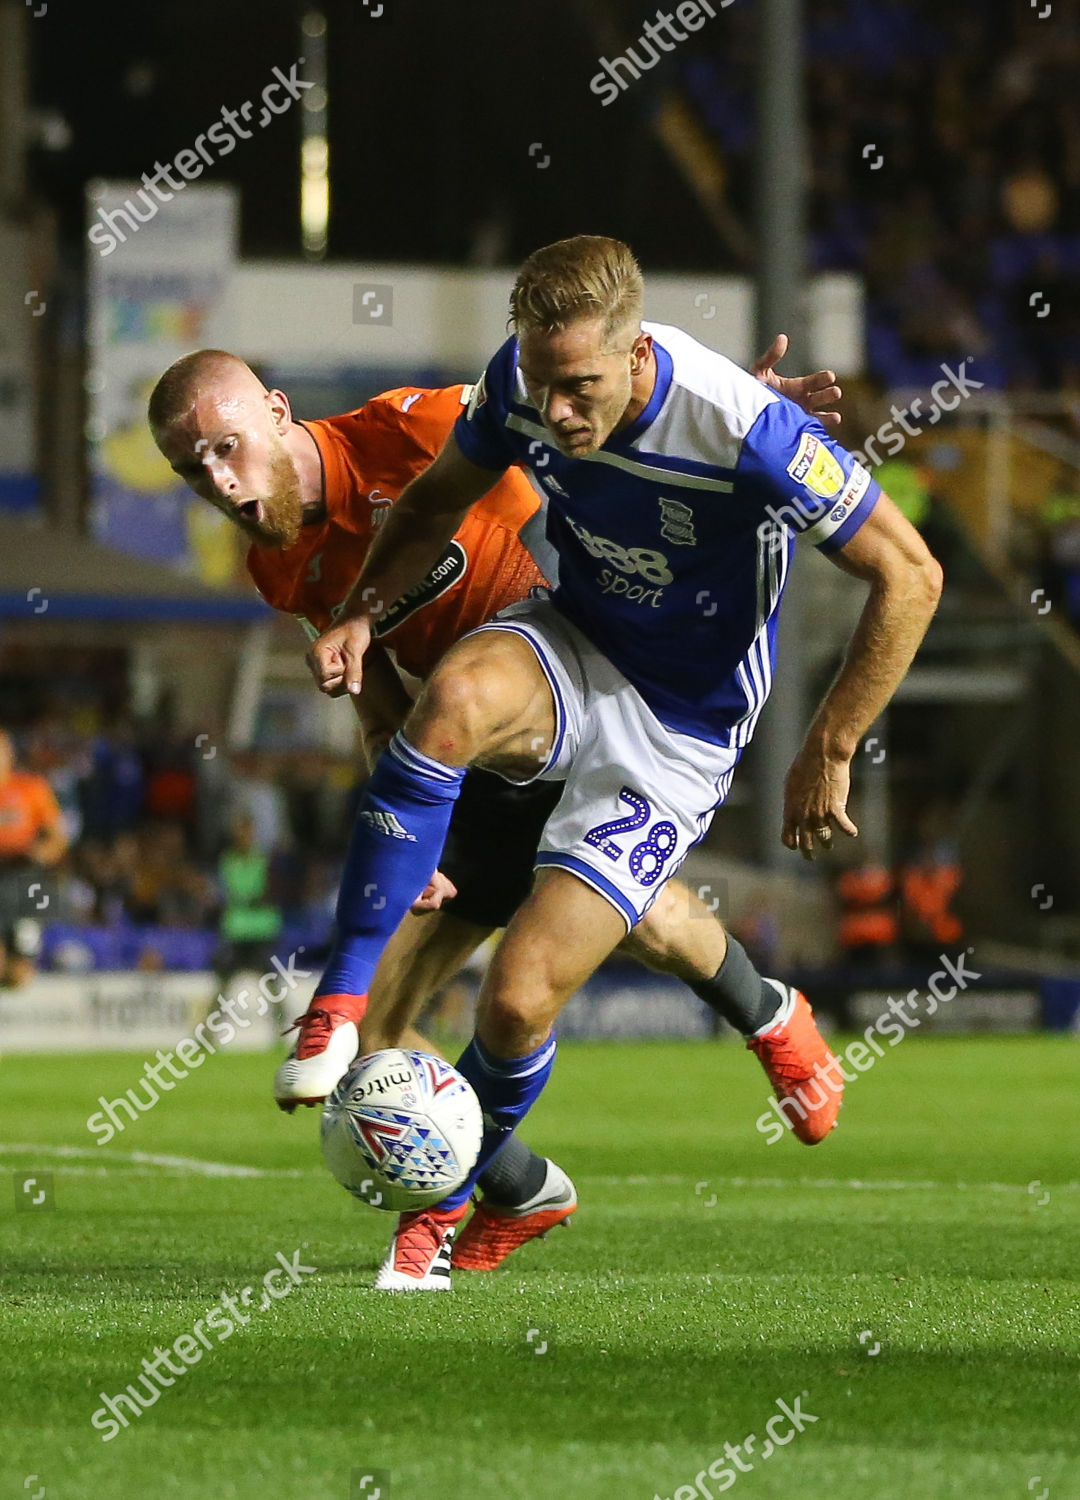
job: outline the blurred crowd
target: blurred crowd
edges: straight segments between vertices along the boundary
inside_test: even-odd
[[[124,716],[90,734],[56,713],[13,735],[0,728],[0,940],[8,970],[0,983],[22,984],[37,967],[79,971],[92,968],[215,969],[224,977],[241,969],[267,969],[271,954],[303,948],[315,958],[330,940],[337,888],[358,788],[354,763],[307,751],[220,751],[203,736],[184,735]],[[872,861],[839,871],[835,891],[834,956],[865,968],[910,960],[959,941],[963,929],[954,909],[963,878],[947,815],[931,807],[918,821],[917,840],[892,871]],[[777,915],[767,895],[757,891],[730,923],[763,968],[775,967],[781,942]]]
[[[25,886],[36,872],[49,899],[24,902],[23,918],[39,913],[47,938],[44,961],[64,967],[91,967],[100,958],[88,936],[93,928],[133,936],[123,955],[145,967],[201,967],[209,960],[226,972],[242,961],[263,962],[283,930],[306,935],[311,948],[327,942],[356,787],[355,765],[319,752],[230,752],[209,743],[208,736],[182,735],[124,716],[90,733],[56,714],[12,735],[20,778],[44,778],[55,797],[67,849],[38,872],[35,851],[7,862]]]
[[[974,358],[976,377],[991,385],[1058,390],[1080,388],[1080,118],[1074,98],[1080,63],[1080,1],[978,0],[819,0],[807,7],[809,57],[807,95],[811,124],[813,254],[819,269],[852,269],[868,276],[870,366],[890,386],[922,385],[943,359]],[[749,222],[757,173],[754,156],[755,7],[746,4],[730,11],[732,46],[684,57],[684,83],[693,102],[722,144],[735,202]]]

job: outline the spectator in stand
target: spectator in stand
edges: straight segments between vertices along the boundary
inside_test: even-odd
[[[91,773],[85,788],[85,828],[88,835],[108,840],[121,833],[129,833],[135,828],[143,809],[145,774],[134,727],[130,720],[121,718],[95,740],[91,748]]]
[[[0,984],[11,986],[23,985],[32,977],[41,942],[40,913],[47,909],[50,899],[48,872],[63,858],[68,846],[60,808],[46,778],[16,769],[14,746],[9,733],[0,729]]]
[[[222,854],[218,866],[218,882],[223,904],[219,925],[221,944],[215,964],[223,982],[241,969],[253,969],[261,973],[268,968],[275,941],[281,932],[282,914],[271,895],[270,860],[266,852],[256,845],[254,820],[243,816],[235,825],[231,841]]]
[[[874,470],[874,477],[909,521],[921,531],[930,515],[931,497],[926,481],[926,471],[902,455],[887,459]]]
[[[121,842],[121,862],[119,872],[125,915],[133,922],[140,925],[155,925],[159,917],[162,887],[169,874],[154,848],[153,831],[145,827],[136,832],[131,843]]]
[[[897,907],[896,886],[892,872],[883,865],[872,862],[843,871],[837,882],[837,892],[841,908],[839,943],[846,959],[861,967],[880,968],[895,960],[900,934],[900,925]]]
[[[96,838],[83,840],[78,851],[82,868],[96,895],[92,921],[101,925],[112,926],[126,920],[128,896],[138,861],[139,849],[138,839],[134,834],[126,833],[118,836],[110,842]]]
[[[869,270],[870,351],[875,372],[890,387],[923,384],[942,360],[982,356],[974,376],[990,385],[1038,382],[1051,389],[1080,380],[1080,362],[1032,362],[1027,343],[1051,335],[1046,322],[1033,330],[1028,302],[1014,295],[1033,247],[1045,238],[1064,254],[1076,253],[1066,237],[1080,234],[1080,117],[1075,107],[1075,82],[1080,64],[1080,6],[1076,0],[1057,0],[1047,9],[1017,0],[952,0],[946,7],[927,0],[815,0],[806,16],[807,98],[810,119],[811,219],[815,268]],[[751,223],[756,179],[748,64],[754,55],[755,7],[748,4],[729,9],[722,30],[707,28],[680,49],[678,61],[688,99],[720,150],[732,220]]]
[[[247,816],[253,821],[255,844],[269,855],[289,844],[289,826],[287,800],[283,788],[275,777],[273,764],[266,754],[250,750],[236,753],[232,758],[232,783],[228,800],[229,825],[234,827],[238,819]]]
[[[98,894],[93,884],[87,877],[79,847],[70,847],[54,871],[57,898],[55,912],[50,905],[49,914],[50,920],[67,925],[86,926],[93,922],[98,900]]]
[[[337,895],[341,881],[343,861],[316,856],[308,862],[295,911],[295,920],[311,934],[311,946],[329,944],[336,917]]]
[[[195,929],[211,927],[219,899],[212,878],[195,864],[188,853],[186,829],[179,824],[166,822],[152,830],[156,857],[166,872],[161,889],[158,921],[162,926]]]
[[[956,842],[949,830],[949,814],[943,807],[931,807],[919,818],[919,845],[900,870],[903,930],[906,947],[913,957],[932,963],[946,949],[953,948],[964,939],[963,923],[951,907],[962,885],[962,874]]]
[[[27,737],[24,760],[27,771],[46,777],[61,809],[65,833],[70,844],[75,844],[81,837],[83,829],[82,788],[90,773],[91,766],[89,754],[83,740],[59,720],[52,718],[34,726]]]
[[[120,876],[126,887],[124,900],[128,917],[137,924],[187,928],[207,925],[215,903],[213,887],[207,877],[192,864],[187,855],[183,828],[177,824],[150,824],[139,831],[135,840],[135,857]]]
[[[169,757],[167,761],[152,771],[147,783],[144,801],[144,810],[149,817],[162,820],[166,825],[173,824],[188,826],[192,824],[194,817],[195,779],[192,769],[177,757]]]
[[[1059,192],[1053,179],[1037,155],[1032,153],[1016,164],[1002,184],[1002,206],[1008,227],[1020,235],[1044,235],[1050,232],[1058,222],[1061,204]]]

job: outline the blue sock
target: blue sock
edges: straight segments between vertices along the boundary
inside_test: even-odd
[[[442,765],[419,752],[398,732],[379,760],[361,800],[346,859],[337,906],[337,938],[315,994],[366,994],[383,948],[436,869],[465,770]]]
[[[479,1099],[484,1115],[484,1133],[478,1160],[464,1184],[439,1203],[439,1209],[456,1208],[465,1203],[475,1188],[477,1180],[540,1095],[552,1071],[556,1052],[556,1039],[553,1033],[537,1050],[521,1058],[505,1059],[492,1056],[475,1036],[456,1064],[457,1069],[472,1085]]]

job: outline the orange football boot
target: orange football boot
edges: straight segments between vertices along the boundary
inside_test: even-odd
[[[524,1204],[512,1208],[487,1204],[481,1200],[454,1246],[452,1260],[453,1268],[477,1271],[492,1271],[511,1253],[533,1238],[542,1237],[555,1225],[566,1224],[577,1207],[576,1191],[570,1178],[553,1162],[548,1160],[545,1182],[539,1191]]]
[[[784,1117],[799,1140],[808,1146],[820,1143],[835,1126],[843,1096],[844,1082],[837,1061],[817,1028],[810,1005],[801,992],[770,978],[769,982],[784,996],[787,1019],[777,1023],[767,1033],[749,1038],[747,1046],[757,1055],[772,1085]]]

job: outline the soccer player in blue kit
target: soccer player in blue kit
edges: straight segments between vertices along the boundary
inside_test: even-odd
[[[814,717],[786,781],[782,841],[810,859],[840,831],[858,833],[846,812],[852,755],[906,673],[937,606],[943,575],[920,537],[855,459],[799,408],[678,328],[642,322],[643,280],[629,247],[603,236],[579,236],[536,251],[522,267],[511,296],[512,337],[496,353],[435,462],[408,485],[379,533],[339,621],[312,648],[312,667],[325,693],[357,692],[374,620],[433,567],[468,510],[512,463],[522,464],[546,498],[546,536],[558,555],[558,585],[550,595],[514,605],[445,654],[373,775],[360,808],[348,864],[380,897],[365,903],[342,930],[320,988],[363,995],[385,942],[434,871],[466,767],[477,764],[512,781],[562,780],[565,791],[543,830],[533,890],[505,931],[481,990],[475,1035],[457,1065],[481,1098],[486,1126],[479,1162],[467,1182],[436,1207],[403,1215],[375,1286],[390,1289],[447,1288],[452,1243],[477,1176],[540,1095],[557,1052],[552,1026],[562,1006],[636,923],[712,822],[768,696],[774,667],[777,614],[798,533],[870,588],[839,673]],[[784,1020],[810,1012],[804,996],[758,976],[744,951],[717,927],[717,967]]]

